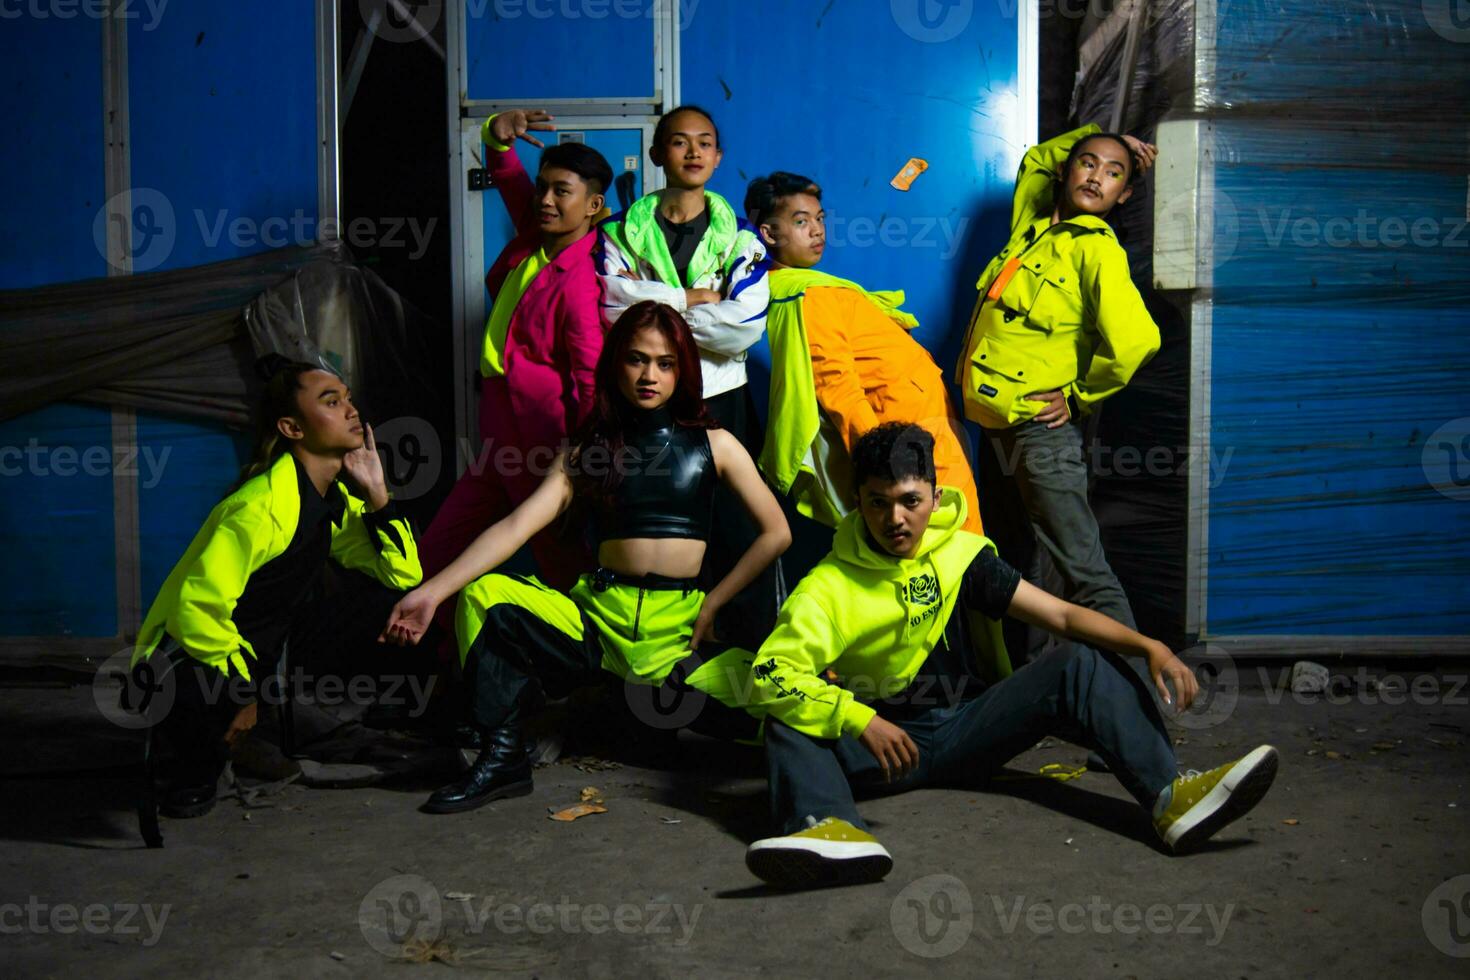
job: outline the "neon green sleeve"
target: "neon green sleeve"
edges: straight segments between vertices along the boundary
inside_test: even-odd
[[[1051,210],[1055,204],[1053,190],[1056,171],[1065,161],[1068,154],[1077,141],[1102,130],[1096,124],[1089,124],[1032,147],[1025,154],[1018,172],[1014,195],[1011,228],[1013,235],[1017,229],[1038,219]]]
[[[176,604],[166,628],[192,657],[227,674],[232,663],[247,680],[256,655],[233,623],[233,612],[253,570],[265,564],[270,537],[266,525],[270,518],[268,496],[234,503],[221,513],[206,542],[182,577]]]
[[[847,642],[818,601],[799,592],[792,595],[783,606],[774,631],[760,649],[752,667],[751,703],[789,726],[811,736],[830,739],[845,735],[859,736],[877,712],[856,700],[852,692],[828,683],[819,675],[842,654]]]
[[[485,145],[498,152],[507,152],[511,147],[498,141],[493,134],[493,123],[500,113],[495,113],[485,119],[481,128],[481,140]]]
[[[1097,338],[1090,364],[1084,376],[1062,389],[1086,413],[1099,402],[1123,389],[1135,374],[1161,347],[1160,333],[1131,277],[1126,254],[1114,241],[1091,235],[1095,241],[1084,257],[1080,269],[1084,308],[1092,313],[1090,321]]]
[[[332,526],[331,557],[344,567],[365,573],[390,588],[406,590],[418,585],[423,578],[415,541],[408,520],[398,515],[394,502],[375,512],[367,512],[363,501],[353,496],[339,484],[345,503],[341,524]]]

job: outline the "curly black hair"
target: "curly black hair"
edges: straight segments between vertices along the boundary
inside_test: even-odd
[[[884,482],[897,482],[911,477],[924,480],[933,485],[937,482],[934,460],[935,440],[931,434],[915,423],[892,421],[877,426],[859,439],[852,452],[854,489],[858,492],[869,477],[874,477]]]

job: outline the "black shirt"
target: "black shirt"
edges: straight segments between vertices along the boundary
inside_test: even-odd
[[[967,607],[980,612],[988,618],[998,620],[1003,618],[1018,588],[1021,576],[1017,570],[999,557],[994,549],[988,547],[976,557],[966,571],[961,584],[961,602]]]
[[[324,497],[318,493],[300,461],[295,460],[301,507],[295,534],[283,553],[265,563],[251,575],[231,617],[235,627],[255,652],[258,664],[265,666],[274,664],[291,624],[292,614],[308,595],[330,554],[332,525],[341,521],[345,505],[341,492],[334,483]],[[263,673],[257,667],[250,672],[257,678]]]
[[[672,222],[655,209],[656,220],[663,234],[678,276],[679,285],[687,285],[688,269],[699,243],[708,229],[710,220],[708,208],[689,221],[680,223]]]

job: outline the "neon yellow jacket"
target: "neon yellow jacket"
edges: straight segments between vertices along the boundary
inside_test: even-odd
[[[959,358],[955,378],[963,393],[965,416],[988,428],[1007,428],[1037,415],[1045,403],[1024,398],[1034,392],[1061,389],[1084,414],[1095,404],[1122,389],[1160,347],[1160,334],[1131,278],[1126,254],[1103,219],[1084,214],[1052,226],[1054,174],[1078,139],[1101,130],[1091,124],[1032,148],[1025,155],[1016,180],[1010,241],[985,269],[977,283],[981,295]],[[1009,258],[1020,257],[1020,266],[996,301],[985,296]]]
[[[839,434],[822,424],[803,309],[803,296],[808,288],[822,286],[851,288],[864,294],[908,330],[918,326],[915,317],[899,309],[905,298],[902,291],[869,292],[858,284],[812,269],[779,269],[769,275],[771,298],[766,320],[772,358],[767,432],[758,464],[779,493],[793,495],[799,513],[834,528],[854,503],[847,474],[833,462],[847,459],[847,451]]]
[[[815,737],[859,736],[876,712],[856,695],[876,699],[893,696],[907,687],[946,632],[966,570],[982,550],[993,546],[987,538],[962,529],[968,508],[962,493],[943,486],[941,500],[913,558],[896,559],[869,542],[860,511],[851,513],[838,526],[832,551],[801,581],[782,607],[775,629],[757,653],[752,668],[750,708]],[[1011,673],[998,622],[977,615],[976,645],[982,671],[998,678]],[[829,667],[839,675],[845,686],[832,685],[821,676]]]
[[[301,504],[296,465],[291,453],[284,453],[262,474],[257,475],[216,505],[162,586],[141,627],[133,655],[134,664],[150,656],[167,631],[189,655],[228,674],[230,665],[248,680],[256,653],[233,625],[232,613],[252,573],[283,553],[296,533]],[[420,583],[422,575],[412,531],[406,519],[389,515],[385,521],[365,514],[365,504],[336,482],[345,504],[340,525],[332,525],[330,554],[341,566],[367,573],[391,588],[408,589]]]

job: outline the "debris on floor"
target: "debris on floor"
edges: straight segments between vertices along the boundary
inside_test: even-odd
[[[595,803],[581,803],[550,813],[549,819],[561,822],[569,822],[588,815],[609,812],[605,806]]]
[[[618,770],[622,768],[622,763],[594,756],[569,756],[559,761],[564,764],[570,765],[582,772],[597,772]]]
[[[1321,693],[1327,690],[1330,678],[1329,670],[1323,665],[1310,661],[1303,660],[1293,664],[1290,684],[1292,692],[1298,694]]]

